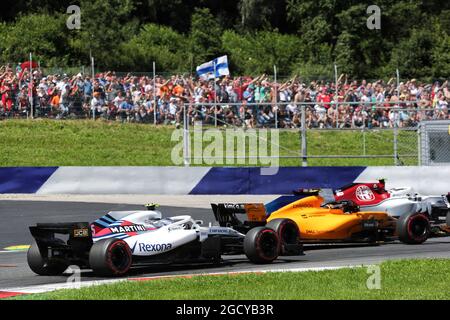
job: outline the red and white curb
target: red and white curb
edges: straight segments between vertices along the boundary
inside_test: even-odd
[[[92,281],[72,282],[38,285],[23,287],[17,287],[2,289],[0,287],[0,299],[22,295],[43,293],[65,289],[77,289],[89,287],[128,281],[148,281],[164,279],[185,278],[191,278],[203,276],[216,276],[231,275],[254,274],[260,274],[274,272],[308,272],[313,271],[318,272],[322,271],[342,269],[349,268],[362,267],[362,265],[357,266],[353,265],[347,266],[323,267],[299,268],[273,269],[253,270],[226,272],[196,273],[189,274],[167,275],[144,277],[135,277],[118,279],[100,280]]]

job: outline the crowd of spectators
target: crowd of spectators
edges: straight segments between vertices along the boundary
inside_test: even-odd
[[[450,97],[449,82],[422,83],[414,79],[397,84],[392,78],[388,81],[350,81],[345,74],[339,78],[337,91],[335,82],[318,81],[306,82],[297,76],[284,82],[275,83],[266,75],[255,77],[223,77],[219,79],[204,80],[196,77],[175,75],[165,78],[159,75],[155,78],[130,74],[119,76],[114,72],[99,73],[93,78],[88,75],[79,74],[71,76],[64,74],[45,75],[39,68],[31,72],[19,64],[15,67],[7,65],[0,67],[0,118],[25,117],[30,116],[32,111],[34,117],[46,117],[58,119],[80,117],[144,123],[173,124],[178,125],[182,122],[186,111],[192,123],[201,121],[205,124],[243,126],[251,128],[262,127],[297,128],[301,126],[302,109],[305,108],[305,120],[308,128],[372,128],[415,127],[421,120],[450,119],[448,104]]]

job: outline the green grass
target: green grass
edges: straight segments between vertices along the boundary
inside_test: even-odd
[[[381,263],[381,289],[375,289],[369,290],[366,283],[369,275],[367,268],[341,269],[316,272],[248,274],[220,276],[197,276],[190,278],[173,278],[140,282],[131,281],[87,288],[68,290],[62,290],[49,293],[17,297],[16,299],[50,300],[57,299],[67,300],[106,299],[110,300],[141,299],[185,300],[208,299],[243,299],[247,300],[258,299],[268,300],[283,299],[403,299],[450,299],[450,260],[439,259],[391,261]]]
[[[9,120],[0,122],[0,166],[167,166],[174,165],[171,159],[172,150],[179,142],[170,140],[175,127],[171,126],[158,126],[139,124],[123,124],[115,122],[84,120],[74,120],[61,121],[41,120]],[[384,155],[393,154],[393,131],[373,130],[364,134],[360,131],[315,131],[307,133],[308,155]],[[393,165],[395,160],[391,157],[375,159],[309,159],[308,164],[312,166],[385,165]],[[294,156],[300,154],[300,135],[298,131],[281,131],[279,137],[280,147],[279,151],[281,156]],[[400,158],[407,165],[417,164],[417,159],[404,157],[402,155],[417,153],[417,137],[415,132],[400,132],[399,139]],[[279,166],[301,166],[301,159],[280,159]],[[255,164],[247,160],[245,164],[220,162],[211,164],[217,166],[244,165],[248,166],[265,164],[259,161]],[[211,142],[204,142],[203,147],[210,146]],[[211,165],[205,161],[198,165]]]
[[[160,166],[169,164],[172,143],[170,139],[173,128],[163,127],[156,129],[147,125],[123,125],[114,122],[92,121],[60,121],[38,120],[29,121],[25,120],[0,121],[0,161],[2,166],[57,166],[61,165],[74,166],[127,165],[131,166],[150,165]]]

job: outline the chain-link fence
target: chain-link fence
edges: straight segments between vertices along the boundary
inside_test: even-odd
[[[421,165],[450,165],[450,120],[447,121],[426,121],[421,123],[420,130],[420,144],[419,148],[421,157]]]
[[[436,117],[435,112],[425,109],[403,109],[398,106],[388,106],[382,107],[372,106],[356,111],[360,106],[346,110],[344,115],[339,114],[340,103],[329,107],[333,112],[328,112],[321,109],[320,105],[303,103],[293,110],[286,110],[287,105],[278,104],[275,112],[265,111],[263,107],[255,105],[241,106],[240,110],[235,110],[229,105],[207,111],[193,111],[193,105],[185,105],[183,120],[187,122],[187,129],[192,136],[197,126],[201,126],[202,130],[237,128],[253,129],[258,128],[271,128],[280,130],[280,141],[277,146],[280,150],[279,157],[282,165],[306,166],[331,165],[341,166],[356,165],[419,165],[419,147],[418,124],[425,119]],[[184,162],[190,163],[195,159],[191,157]],[[238,115],[235,120],[231,115]],[[222,112],[224,108],[229,110]]]
[[[154,108],[155,101],[149,99],[146,104],[135,107],[124,108],[114,103],[94,105],[90,97],[80,96],[71,96],[62,107],[60,103],[56,105],[48,104],[39,97],[34,98],[33,117],[56,119],[87,119],[149,124],[182,126],[185,122],[192,133],[200,123],[203,131],[215,128],[220,131],[229,128],[256,129],[264,128],[280,130],[280,159],[282,165],[305,166],[332,165],[420,165],[420,156],[426,145],[420,141],[419,128],[420,121],[449,119],[448,110],[414,108],[414,103],[408,107],[398,104],[372,105],[344,103],[331,103],[327,105],[323,103],[255,104],[200,104],[171,101],[159,104]],[[18,107],[9,112],[3,112],[2,116],[8,118],[30,118],[31,112],[26,95],[18,98]],[[436,133],[430,132],[428,137],[435,137],[432,141],[446,150],[450,150],[447,136],[443,132]],[[435,158],[422,164],[431,164],[431,160],[438,163],[443,155],[439,153],[428,143],[429,154],[436,154]],[[186,163],[191,163],[193,159],[188,159]]]
[[[196,124],[201,124],[205,130],[212,127],[217,129],[232,128],[254,129],[267,128],[280,130],[280,156],[284,165],[350,165],[417,165],[423,148],[418,137],[419,124],[424,121],[450,119],[447,102],[450,98],[448,86],[424,87],[421,96],[416,89],[408,89],[403,95],[399,86],[389,85],[372,88],[370,94],[366,94],[365,81],[359,88],[355,83],[357,94],[349,94],[342,84],[337,85],[343,90],[337,94],[332,81],[315,81],[319,84],[311,88],[305,79],[282,85],[283,79],[263,75],[260,80],[248,79],[244,86],[239,77],[220,84],[211,81],[204,83],[181,76],[168,75],[160,78],[153,73],[109,73],[94,81],[81,77],[77,77],[77,73],[90,74],[90,68],[81,66],[71,70],[60,68],[45,71],[33,78],[33,89],[25,77],[4,82],[1,90],[0,119],[26,118],[73,119],[86,119],[175,126],[180,127],[186,123],[192,130]],[[441,144],[448,141],[436,138]],[[44,73],[55,75],[44,77]],[[253,90],[244,89],[252,86]],[[172,87],[167,88],[170,81]]]

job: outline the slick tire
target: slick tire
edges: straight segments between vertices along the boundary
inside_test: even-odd
[[[244,239],[244,252],[247,257],[252,263],[259,264],[267,264],[272,262],[278,257],[280,248],[280,241],[278,236],[276,232],[270,228],[264,227],[255,227],[249,231],[246,235]]]
[[[293,220],[289,219],[274,219],[267,223],[266,227],[274,230],[277,234],[280,240],[280,249],[279,256],[288,255],[292,255],[301,254],[302,250],[302,247],[300,243],[300,231],[298,226]]]
[[[94,272],[96,274],[104,276],[122,276],[128,272],[132,264],[132,254],[131,250],[126,242],[120,239],[110,238],[111,239],[102,240],[95,243],[92,247],[89,254],[89,263],[91,268]]]
[[[406,244],[421,244],[427,240],[430,234],[430,223],[428,218],[425,214],[421,213],[410,213],[401,216],[398,220],[396,228],[398,236],[400,241]]]
[[[51,276],[55,275],[59,275],[63,273],[67,268],[68,264],[61,261],[55,261],[49,260],[44,252],[41,251],[36,242],[33,242],[29,249],[27,253],[27,261],[30,268],[33,272],[39,275]]]

